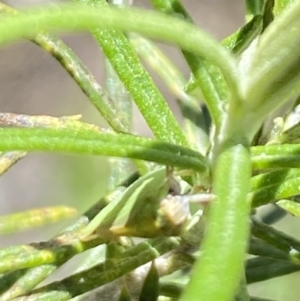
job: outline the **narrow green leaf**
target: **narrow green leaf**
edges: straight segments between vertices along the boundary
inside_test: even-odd
[[[290,257],[288,253],[278,249],[260,239],[254,238],[252,237],[250,241],[249,250],[248,248],[248,253],[252,255],[261,256],[276,259],[290,261]]]
[[[105,78],[106,88],[117,111],[119,119],[120,119],[126,128],[128,133],[132,133],[133,111],[133,103],[129,93],[124,86],[116,73],[113,68],[108,59],[105,59]],[[133,165],[131,159],[121,158],[109,158],[110,169],[109,182],[108,187],[111,188],[113,187],[133,171]],[[144,166],[140,171],[147,172],[148,167]],[[141,161],[136,161],[141,165]]]
[[[6,251],[5,249],[1,251],[0,273],[11,271],[18,269],[30,268],[45,264],[57,263],[60,264],[66,261],[75,255],[103,243],[103,239],[96,238],[96,239],[85,242],[85,241],[82,242],[77,239],[71,237],[72,241],[63,245],[54,246],[60,241],[58,239],[50,241],[43,245],[43,243],[35,245],[32,249],[25,252],[23,246],[19,246],[20,252],[14,256],[10,255],[6,255]]]
[[[246,0],[247,15],[254,16],[258,14],[262,14],[263,8],[264,0]]]
[[[164,82],[171,92],[178,98],[184,99],[187,102],[191,102],[191,105],[198,106],[198,102],[187,95],[184,91],[184,87],[186,83],[186,79],[177,67],[173,63],[167,55],[153,42],[137,34],[132,33],[128,35],[130,43],[134,48],[137,53],[160,77]]]
[[[156,229],[156,219],[160,201],[167,195],[169,188],[166,179],[166,174],[162,173],[158,169],[159,175],[158,173],[154,176],[143,181],[140,186],[135,189],[128,199],[123,207],[119,209],[116,217],[113,221],[110,230],[117,235],[128,235],[132,236],[151,237],[158,235],[154,232],[161,229]]]
[[[300,217],[300,204],[294,201],[286,200],[281,200],[277,202],[275,204],[284,209],[291,214],[297,217]]]
[[[10,168],[20,160],[26,156],[26,152],[10,151],[11,152],[0,153],[0,175],[2,175]]]
[[[250,201],[253,208],[254,208],[267,204],[271,202],[275,202],[278,200],[295,196],[299,194],[300,178],[300,176],[296,178],[290,179],[285,181],[281,183],[277,183],[254,191],[249,194],[249,201]]]
[[[156,301],[158,300],[159,292],[159,275],[157,269],[155,265],[155,261],[153,261],[150,268],[148,273],[144,281],[141,292],[139,297],[139,301]]]
[[[35,248],[33,246],[27,245],[22,245],[20,246],[12,246],[2,249],[0,249],[0,253],[1,257],[16,256],[14,257],[20,256],[24,254],[24,255],[28,255],[30,252],[35,251]]]
[[[0,299],[3,301],[10,300],[22,295],[29,293],[31,290],[44,280],[52,273],[57,269],[59,265],[51,264],[44,264],[44,265],[28,269],[23,270],[19,270],[8,273],[4,275],[0,278]]]
[[[283,169],[279,169],[272,171],[263,173],[252,177],[251,180],[251,189],[252,191],[256,190],[272,185],[277,184],[279,185],[287,180],[295,178],[300,177],[300,169],[298,168],[281,168]]]
[[[258,258],[248,259],[246,267],[246,273],[247,283],[249,284],[258,282],[263,281],[277,277],[289,274],[295,272],[300,271],[300,265],[297,265],[290,262],[282,261],[268,258],[264,257],[256,257]],[[252,267],[252,264],[255,260],[255,267]]]
[[[264,4],[263,17],[263,21],[262,32],[266,31],[265,30],[271,23],[274,19],[273,8],[274,8],[275,0],[266,0]]]
[[[300,131],[300,124],[299,120],[300,106],[296,104],[295,108],[289,112],[283,117],[276,117],[273,121],[274,124],[270,131],[263,137],[261,139],[261,144],[265,144],[269,145],[274,144],[298,144],[300,141],[299,137]]]
[[[129,133],[133,132],[132,128],[133,118],[133,104],[132,99],[130,95],[124,86],[122,82],[115,71],[113,67],[107,58],[105,58],[105,85],[108,92],[117,111],[119,117]],[[109,180],[109,188],[112,188],[133,171],[134,166],[132,160],[124,158],[123,159],[110,157],[109,159],[109,163],[111,167],[110,171]],[[146,162],[136,160],[135,163],[137,167],[141,174],[147,173],[151,167],[148,167]],[[118,1],[114,3],[114,1],[110,1],[110,2],[119,5]]]
[[[82,255],[81,256],[81,261],[77,263],[72,271],[73,272],[68,274],[72,275],[70,274],[75,274],[90,269],[96,265],[102,262],[106,259],[107,255],[107,249],[108,245],[112,242],[108,241],[107,241],[106,242],[95,247],[90,249]],[[126,246],[120,245],[123,244],[125,245],[124,239],[121,243],[120,241],[118,245],[120,251],[124,251],[125,247]],[[130,246],[128,244],[126,247]]]
[[[122,287],[119,299],[119,301],[132,301],[131,297],[130,296],[129,292],[126,285],[122,285],[124,286]]]
[[[223,40],[222,39],[221,45],[222,45],[236,55],[241,55],[243,51],[245,51],[250,45],[254,39],[258,36],[261,31],[262,27],[262,15],[255,15],[249,22],[242,27],[240,28],[234,33]]]
[[[110,203],[111,203],[123,193],[125,189],[138,180],[140,174],[136,173],[131,174],[128,178],[117,185],[111,189],[111,192],[110,192],[104,197],[100,199],[100,201],[95,204],[83,214],[83,216],[79,218],[76,222],[70,225],[61,232],[60,234],[64,234],[70,232],[75,233],[73,232],[77,232],[81,230],[86,226]]]
[[[208,130],[203,113],[197,99],[188,95],[184,92],[186,80],[181,73],[161,50],[152,42],[136,34],[130,34],[129,36],[130,42],[139,55],[147,62],[154,71],[158,74],[168,87],[171,92],[175,95],[183,116],[183,128],[187,139],[190,145],[199,150],[202,155],[206,154],[209,144]]]
[[[180,284],[174,283],[168,283],[162,282],[160,285],[160,295],[165,296],[170,298],[174,298],[177,300],[178,300],[184,288],[184,286]]]
[[[72,128],[75,130],[82,130],[86,129],[88,130],[92,130],[96,132],[108,131],[110,130],[105,130],[98,126],[97,125],[85,123],[80,121],[82,115],[76,115],[68,116],[56,117],[45,115],[31,115],[8,113],[0,113],[0,125],[2,125],[5,127],[35,128],[42,128],[57,129]]]
[[[222,119],[222,127],[220,128],[221,132],[216,131],[214,136],[216,147],[212,151],[212,159],[214,162],[214,157],[218,155],[218,149],[223,147],[224,142],[234,140],[238,143],[241,141],[240,137],[242,137],[243,143],[249,144],[252,139],[256,129],[251,122],[246,123],[245,120],[250,117],[243,110],[243,103],[242,99],[238,93],[231,93],[230,97],[228,98],[229,102],[219,108],[224,115]],[[228,39],[224,40],[222,44],[227,48],[233,50],[237,55],[241,51],[245,50],[260,33],[262,24],[262,16],[255,16],[252,20],[230,37]],[[219,78],[216,73],[213,77]],[[215,67],[212,65],[210,69]],[[224,114],[225,110],[228,114]],[[248,127],[250,123],[252,127]]]
[[[299,252],[300,252],[300,241],[278,230],[255,219],[252,219],[251,231],[254,236],[263,240],[277,248],[287,253],[288,253],[293,249]]]
[[[253,169],[260,169],[281,168],[294,168],[292,167],[298,168],[300,165],[300,144],[284,144],[282,145],[277,145],[257,146],[251,147],[251,156]]]
[[[125,124],[120,119],[117,111],[110,97],[97,81],[87,68],[70,48],[61,40],[52,34],[46,33],[41,33],[35,37],[34,41],[44,49],[52,54],[57,59],[67,72],[68,72],[91,102],[110,126],[117,132],[127,132],[128,130]]]
[[[176,143],[177,145],[188,146],[185,137],[178,123],[169,108],[165,100],[148,73],[143,67],[124,34],[120,31],[107,29],[97,29],[92,31],[95,39],[101,47],[107,58],[127,90],[131,95],[136,104],[156,138],[163,141]],[[80,3],[89,4],[102,8],[109,6],[105,0],[76,0]]]
[[[174,145],[146,138],[138,137],[131,135],[121,135],[107,134],[90,130],[80,130],[74,131],[72,128],[55,130],[49,129],[0,129],[0,151],[15,150],[65,152],[94,155],[102,155],[132,158],[155,162],[161,164],[186,168],[191,168],[201,172],[207,172],[206,159],[198,153],[189,149]]]
[[[251,179],[251,192],[248,196],[249,201],[252,203],[252,207],[256,207],[285,198],[291,197],[299,194],[300,174],[300,169],[296,168],[297,169],[282,169],[269,172],[265,173],[255,176]]]
[[[161,231],[157,229],[155,224],[159,202],[166,196],[169,188],[167,184],[166,177],[167,176],[165,168],[161,168],[141,177],[131,185],[121,194],[114,201],[109,203],[90,223],[90,224],[81,231],[81,237],[85,237],[97,230],[99,236],[116,235],[128,235],[131,230],[132,236],[151,236],[151,233],[154,232],[153,236],[157,236],[157,231]]]
[[[254,54],[248,54],[252,56],[252,60],[249,71],[247,71],[242,75],[244,83],[242,92],[246,101],[245,105],[248,112],[253,112],[252,122],[257,122],[259,127],[263,119],[291,97],[297,94],[299,90],[300,75],[298,66],[299,62],[299,54],[291,50],[298,48],[300,41],[300,35],[297,29],[300,25],[299,15],[300,11],[300,2],[296,1],[288,6],[286,10],[269,25],[268,28],[261,37],[260,41],[254,49]]]
[[[56,206],[52,207],[45,207],[21,212],[3,216],[0,216],[0,235],[7,234],[18,231],[23,231],[28,229],[38,227],[50,223],[54,223],[62,219],[71,218],[75,217],[78,213],[76,209],[70,207],[62,206]]]
[[[212,158],[218,155],[218,149],[223,147],[229,141],[236,140],[236,143],[243,141],[243,143],[249,145],[253,139],[254,135],[257,133],[259,126],[261,126],[261,120],[254,123],[253,118],[257,116],[254,113],[250,114],[247,105],[247,99],[243,93],[244,83],[247,80],[241,80],[241,88],[240,93],[233,93],[231,96],[230,101],[226,109],[227,114],[223,116],[222,125],[219,135],[215,136],[216,147],[213,151]],[[251,62],[251,58],[253,45],[255,45],[255,39],[258,40],[258,37],[261,32],[263,23],[263,17],[259,15],[253,17],[251,21],[241,28],[227,40],[223,41],[223,45],[226,47],[231,47],[233,51],[236,51],[236,54],[242,54],[239,58],[239,68],[241,72],[241,79],[244,72],[246,75]],[[243,51],[243,53],[239,52]]]

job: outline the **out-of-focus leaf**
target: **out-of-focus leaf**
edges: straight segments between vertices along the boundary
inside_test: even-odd
[[[152,263],[148,273],[144,281],[141,292],[139,297],[139,301],[157,301],[159,294],[159,275],[157,269],[155,265],[155,261],[152,261]]]
[[[119,296],[119,301],[132,301],[132,300],[126,285],[124,284],[121,290],[120,297]]]
[[[284,209],[291,214],[295,216],[300,217],[300,203],[294,202],[296,201],[285,200],[281,200],[275,203],[280,207]]]
[[[10,167],[26,156],[26,152],[16,151],[12,151],[10,152],[0,153],[0,175],[4,174]]]
[[[284,9],[290,4],[296,0],[275,0],[274,11],[274,13],[276,16],[283,12]]]
[[[23,231],[32,228],[41,226],[50,223],[54,223],[62,219],[71,218],[75,217],[78,213],[76,209],[70,207],[62,206],[57,206],[53,207],[47,207],[25,211],[4,216],[0,216],[0,234],[6,234],[18,231]]]
[[[246,273],[247,283],[249,284],[258,282],[263,281],[277,277],[292,273],[300,270],[300,265],[295,264],[291,262],[278,260],[265,257],[258,257],[247,260],[246,269]]]

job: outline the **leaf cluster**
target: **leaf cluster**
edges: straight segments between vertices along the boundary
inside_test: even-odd
[[[105,0],[78,0],[73,3],[45,6],[19,12],[1,2],[0,45],[3,46],[23,38],[29,39],[52,55],[71,76],[108,124],[109,129],[82,122],[80,115],[57,117],[0,113],[0,169],[1,175],[29,153],[36,151],[74,153],[83,155],[108,156],[111,167],[109,192],[84,214],[66,206],[41,208],[0,217],[0,236],[70,217],[78,216],[77,220],[48,241],[0,249],[0,300],[78,300],[92,296],[95,289],[106,300],[215,300],[264,300],[248,294],[246,285],[295,272],[300,270],[300,241],[257,219],[255,212],[262,206],[272,203],[290,214],[300,217],[300,206],[297,199],[300,185],[299,108],[300,82],[299,62],[300,26],[300,1],[247,0],[247,24],[220,43],[196,26],[179,0],[150,0],[156,11],[109,5]],[[106,57],[107,89],[103,88],[77,56],[54,32],[88,30],[93,36]],[[191,76],[188,82],[166,55],[148,37],[177,45],[191,70]],[[158,74],[177,100],[182,116],[182,125],[177,121],[166,101],[141,62],[141,58]],[[82,252],[86,254],[79,268],[63,279],[39,286],[48,276]],[[137,106],[155,137],[147,138],[136,135],[132,129],[132,101]]]

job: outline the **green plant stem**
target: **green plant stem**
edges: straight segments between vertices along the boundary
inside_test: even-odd
[[[245,253],[248,239],[249,225],[248,217],[250,209],[248,204],[246,198],[250,183],[250,158],[248,150],[243,145],[236,145],[224,150],[219,156],[216,164],[213,182],[213,191],[218,197],[211,205],[208,214],[208,222],[205,237],[201,248],[202,252],[199,260],[195,263],[191,279],[180,300],[182,301],[205,300],[217,301],[221,300],[228,301],[232,300],[241,277],[243,269]],[[216,291],[216,283],[219,283],[218,288]]]
[[[69,152],[81,154],[105,155],[112,156],[125,157],[150,161],[159,163],[165,165],[175,166],[185,168],[191,168],[203,172],[207,172],[207,164],[205,158],[198,153],[192,150],[178,146],[146,138],[138,137],[130,135],[119,135],[99,133],[94,131],[82,130],[75,131],[71,129],[61,129],[57,130],[47,129],[4,129],[0,130],[0,151],[15,149],[31,151],[35,150],[44,151]]]
[[[70,4],[64,5],[46,6],[43,8],[26,10],[26,14],[23,14],[17,17],[10,16],[3,18],[0,27],[0,44],[5,45],[23,37],[33,38],[40,30],[77,30],[101,28],[122,30],[125,31],[135,31],[153,37],[178,44],[182,48],[204,57],[211,61],[221,69],[227,81],[231,91],[238,91],[237,82],[237,67],[236,62],[232,55],[226,50],[214,39],[195,26],[177,18],[170,17],[153,12],[137,9],[128,9],[124,8],[120,9],[111,7],[94,7],[79,5]]]

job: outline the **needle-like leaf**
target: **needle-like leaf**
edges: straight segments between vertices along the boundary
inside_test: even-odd
[[[5,151],[10,150],[43,151],[70,152],[79,154],[100,155],[123,157],[151,161],[156,163],[184,168],[191,168],[201,172],[207,172],[207,166],[206,159],[198,153],[189,149],[174,145],[157,141],[152,139],[138,137],[131,135],[118,135],[101,133],[94,130],[75,130],[70,128],[56,130],[50,129],[0,129],[0,150]]]

